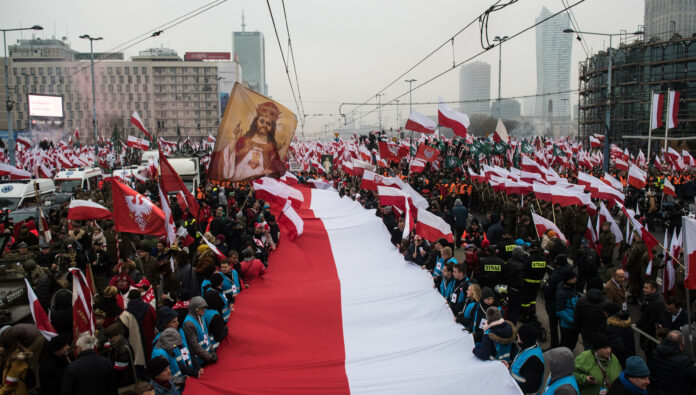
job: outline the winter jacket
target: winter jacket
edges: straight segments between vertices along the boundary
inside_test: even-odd
[[[522,292],[524,285],[525,266],[527,257],[523,249],[519,248],[512,251],[512,256],[508,261],[505,269],[506,283],[508,287],[513,288],[519,292]]]
[[[575,312],[575,320],[584,342],[592,343],[594,336],[603,332],[606,325],[606,319],[603,310],[603,305],[605,301],[603,292],[595,289],[590,289],[585,297],[583,297],[578,300]]]
[[[611,279],[606,282],[603,289],[607,300],[617,303],[621,305],[626,302],[627,294],[626,284],[618,284]]]
[[[60,395],[64,373],[69,364],[67,357],[59,357],[50,352],[46,352],[39,365],[39,379],[41,386],[40,395]]]
[[[53,295],[49,317],[51,322],[57,333],[65,337],[67,341],[72,342],[73,338],[73,330],[72,326],[73,322],[72,299],[72,293],[66,289],[60,289]]]
[[[510,361],[510,349],[516,338],[516,327],[510,321],[500,320],[490,324],[490,326],[486,326],[481,343],[477,343],[473,350],[475,356],[482,360],[505,360]]]
[[[555,301],[558,288],[558,285],[562,283],[562,279],[564,275],[564,273],[572,269],[568,266],[564,265],[555,268],[547,280],[545,284],[542,288],[542,293],[544,297],[545,301],[545,305],[547,312],[550,317],[555,317],[556,315]]]
[[[139,325],[141,340],[143,344],[143,350],[146,355],[150,355],[152,350],[152,346],[155,335],[156,314],[154,309],[150,304],[145,302],[141,299],[136,299],[128,301],[127,311],[131,313],[136,319]]]
[[[574,372],[575,366],[572,351],[565,347],[560,347],[549,350],[543,354],[544,359],[550,371],[549,377],[544,387],[545,390],[541,393],[548,393],[547,388],[560,380],[565,379],[571,382],[564,384],[555,389],[554,395],[577,395],[578,393],[573,386],[573,384],[578,385],[575,381]]]
[[[693,394],[696,383],[696,368],[690,358],[681,351],[677,345],[663,343],[657,346],[652,356],[648,361],[648,365],[650,372],[650,387],[651,394],[662,395],[669,395]]]
[[[183,324],[183,329],[185,334],[188,347],[192,357],[197,357],[202,361],[207,362],[217,358],[211,347],[205,348],[204,347],[199,339],[198,329],[194,323],[187,320],[185,320]],[[189,313],[187,317],[191,317],[193,321],[204,322],[202,317],[198,316],[197,311],[200,307],[204,307],[206,305],[202,297],[193,297],[189,303]],[[202,335],[210,345],[210,335],[207,331],[207,327],[203,324],[201,329],[204,333]]]
[[[607,393],[607,395],[642,395],[648,392],[647,391],[643,392],[643,391],[636,387],[629,381],[624,372],[622,372],[616,380],[614,380]]]
[[[122,311],[118,318],[127,330],[128,334],[128,342],[134,352],[133,363],[137,366],[145,366],[145,354],[141,336],[139,323],[134,315],[127,311]]]
[[[95,350],[87,350],[81,352],[76,359],[67,368],[64,374],[61,393],[64,395],[72,395],[117,394],[117,389],[114,380],[114,371],[111,361],[107,358],[96,354]]]
[[[622,370],[621,365],[614,354],[606,361],[599,359],[592,350],[587,350],[578,355],[575,359],[575,368],[574,375],[579,386],[581,395],[594,395],[599,394],[600,388],[608,388],[614,380],[618,377]],[[587,380],[589,375],[595,380],[596,384],[590,384]],[[603,372],[598,363],[601,363],[604,370]]]
[[[502,236],[504,232],[502,225],[498,222],[497,222],[490,225],[487,230],[486,233],[487,238],[491,244],[491,245],[499,243],[502,239]]]
[[[556,316],[560,319],[560,327],[570,329],[577,329],[577,324],[575,320],[575,311],[578,297],[574,287],[574,285],[567,285],[563,282],[560,282],[557,287],[555,299]]]
[[[639,320],[636,325],[636,326],[650,335],[655,337],[656,331],[656,325],[665,309],[665,304],[658,292],[650,295],[645,296],[645,302],[641,307],[641,315]]]
[[[465,228],[467,225],[468,213],[468,209],[462,205],[461,206],[461,201],[455,201],[455,205],[452,209],[452,213],[454,217],[455,221],[455,227],[460,228]]]
[[[677,316],[674,320],[671,314],[665,310],[662,314],[660,318],[659,324],[664,328],[671,330],[680,330],[681,327],[688,324],[688,321],[685,308],[683,309],[677,314]]]
[[[605,329],[605,334],[609,339],[613,354],[616,355],[622,366],[625,366],[625,362],[628,357],[635,355],[635,346],[634,333],[631,327],[631,320],[626,312],[621,311],[618,314],[608,317],[606,321],[607,325]]]

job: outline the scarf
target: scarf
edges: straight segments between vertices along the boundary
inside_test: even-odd
[[[619,376],[622,385],[633,394],[643,395],[647,395],[647,390],[642,390],[637,387],[632,383],[631,383],[625,375],[625,372],[621,372]]]

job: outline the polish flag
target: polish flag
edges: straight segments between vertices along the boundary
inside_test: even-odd
[[[409,172],[418,173],[423,172],[426,164],[423,160],[415,158],[411,161],[411,162],[409,166]]]
[[[617,158],[614,159],[614,164],[615,168],[620,170],[627,171],[629,170],[629,164],[622,158],[617,157]]]
[[[165,216],[162,210],[156,206],[147,198],[117,180],[112,179],[111,184],[112,188],[113,204],[114,224],[116,232],[126,232],[140,234],[155,235],[157,236],[165,234]]]
[[[615,236],[615,243],[618,244],[623,239],[623,235],[618,225],[608,210],[604,203],[600,201],[599,214],[599,218],[600,226],[605,222],[609,222],[610,226],[610,230]]]
[[[353,159],[352,162],[354,175],[358,176],[362,176],[364,170],[366,169],[372,171],[376,170],[376,166],[367,162],[357,159]]]
[[[17,136],[16,141],[19,144],[23,146],[27,149],[31,149],[33,144],[29,138],[22,136]]]
[[[685,288],[692,289],[696,289],[696,220],[683,215],[682,220],[682,227],[681,236],[683,241],[683,245],[685,274]]]
[[[167,240],[170,246],[175,245],[176,241],[176,228],[173,219],[173,217],[169,203],[169,200],[167,195],[163,190],[162,186],[160,181],[158,184],[159,197],[162,210],[164,214],[164,222],[166,233]]]
[[[584,236],[590,246],[590,247],[594,248],[598,241],[592,225],[591,219],[588,215],[588,222],[585,231]]]
[[[70,202],[67,219],[76,221],[81,220],[97,220],[112,219],[113,217],[112,212],[105,207],[92,201],[88,200],[73,199]]]
[[[52,339],[53,337],[57,336],[57,333],[43,308],[39,302],[31,286],[25,277],[25,280],[31,313],[37,328],[42,335],[48,340]]]
[[[494,133],[493,138],[495,142],[501,142],[501,141],[507,144],[509,144],[510,140],[508,133],[504,124],[502,120],[498,118],[498,122]]]
[[[675,288],[676,282],[676,278],[675,263],[671,256],[665,257],[667,263],[665,269],[663,285],[663,293],[669,293]],[[673,231],[670,247],[670,252],[673,257],[678,257],[681,251],[682,244],[681,233],[677,234],[676,227]]]
[[[148,140],[129,135],[126,142],[126,146],[136,149],[143,150],[148,150],[150,145],[150,143]]]
[[[11,179],[29,179],[33,176],[31,173],[23,169],[18,168],[5,163],[0,163],[0,176],[5,176],[9,175]]]
[[[77,141],[79,141],[80,137],[79,132],[79,128],[76,127],[76,128],[74,132],[74,136]]]
[[[466,138],[467,134],[467,130],[470,125],[469,117],[466,114],[458,112],[443,104],[438,104],[438,123],[443,126],[453,129],[455,135]]]
[[[169,195],[170,193],[179,192],[183,193],[186,203],[182,208],[188,208],[194,218],[198,218],[200,206],[190,190],[189,191],[181,178],[171,165],[162,151],[160,150],[158,155],[160,172],[160,183],[164,191],[165,195]]]
[[[679,102],[680,96],[680,92],[668,90],[669,98],[669,108],[667,116],[667,128],[670,129],[676,127],[678,120]]]
[[[663,179],[664,182],[663,193],[672,196],[676,198],[676,193],[675,188],[666,176]]]
[[[659,244],[659,243],[651,233],[641,223],[628,213],[625,207],[621,204],[621,208],[624,214],[630,221],[635,231],[639,233],[642,239],[646,246],[648,254],[651,260],[654,258],[653,248]]]
[[[398,208],[400,212],[411,213],[408,217],[412,222],[405,224],[409,227],[412,227],[415,222],[416,214],[417,210],[413,204],[412,200],[409,199],[409,196],[400,189],[395,187],[385,186],[378,186],[376,189],[379,197],[380,205],[383,206],[392,206]]]
[[[130,120],[131,123],[144,133],[147,138],[147,139],[151,139],[151,135],[150,134],[147,130],[144,125],[144,123],[137,112],[138,111],[134,111]]]
[[[286,201],[278,218],[278,224],[283,226],[287,230],[288,234],[289,240],[294,240],[298,236],[302,235],[304,231],[304,222],[292,206],[290,198]]]
[[[214,136],[210,135],[208,135],[207,140],[210,143],[214,143],[216,142],[216,138]]]
[[[664,94],[653,93],[651,107],[652,114],[651,116],[652,122],[651,126],[653,130],[663,126],[663,116],[664,98]]]
[[[598,148],[602,146],[602,142],[597,138],[593,136],[589,136],[589,141],[591,148]]]
[[[292,173],[286,171],[284,175],[280,178],[280,181],[288,185],[294,185],[298,184],[298,180],[296,176]]]
[[[542,175],[542,176],[546,174],[544,170],[541,165],[522,154],[521,169],[522,170],[526,172],[535,173]]]
[[[286,184],[269,177],[265,177],[254,180],[252,184],[257,199],[262,199],[268,202],[272,202],[280,207],[284,206],[285,203],[288,198],[295,207],[300,207],[304,199],[302,193],[298,190]]]
[[[427,162],[432,162],[436,161],[439,157],[440,153],[436,148],[430,147],[422,143],[419,146],[415,156],[415,158],[423,160]]]
[[[222,343],[218,351],[219,363],[206,366],[206,374],[186,384],[187,394],[228,393],[232,382],[237,393],[318,393],[335,394],[380,393],[391,394],[446,393],[455,388],[465,388],[473,393],[502,394],[519,394],[520,390],[503,364],[480,361],[470,352],[474,347],[474,337],[463,333],[438,291],[433,288],[431,275],[417,266],[404,262],[403,256],[390,244],[390,235],[379,218],[350,199],[341,199],[337,193],[301,187],[306,199],[299,214],[304,221],[304,235],[291,243],[281,243],[269,257],[269,270],[244,291],[244,303],[239,304],[230,320],[230,341]]]
[[[454,243],[454,237],[452,233],[450,225],[445,222],[442,218],[426,210],[418,210],[418,220],[415,228],[418,235],[431,242],[435,242],[442,238],[446,239],[449,243]]]
[[[227,258],[214,244],[210,242],[199,232],[198,233],[198,234],[203,242],[209,247],[218,258],[221,261]]]
[[[610,174],[606,172],[605,172],[603,181],[608,185],[619,191],[623,191],[623,186],[621,182],[617,180]]]
[[[416,132],[428,134],[433,134],[437,126],[435,122],[429,118],[413,110],[410,115],[405,126],[405,129],[410,130]]]
[[[684,150],[682,150],[682,157],[685,164],[692,167],[696,167],[696,159],[694,159],[688,151]]]
[[[631,165],[629,169],[627,183],[633,186],[638,189],[642,189],[646,186],[647,174],[642,170],[635,165]]]
[[[95,323],[93,315],[93,300],[92,293],[85,277],[79,268],[68,268],[69,272],[72,274],[73,280],[72,305],[73,311],[73,335],[75,339],[83,332],[87,332],[93,335],[95,331]]]
[[[560,239],[567,243],[567,240],[563,234],[559,229],[553,222],[546,219],[540,216],[535,213],[531,213],[534,224],[538,235],[540,239],[548,230],[553,230]]]

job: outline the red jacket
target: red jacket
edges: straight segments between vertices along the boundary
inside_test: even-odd
[[[254,259],[250,261],[244,260],[240,262],[240,273],[242,278],[245,283],[247,283],[265,273],[266,269],[262,262],[258,259]]]

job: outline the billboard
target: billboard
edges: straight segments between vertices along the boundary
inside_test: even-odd
[[[187,61],[215,60],[230,60],[231,56],[229,52],[186,52],[184,56],[184,60]]]
[[[63,96],[29,94],[28,99],[29,117],[46,117],[61,118],[64,116],[63,109]]]

